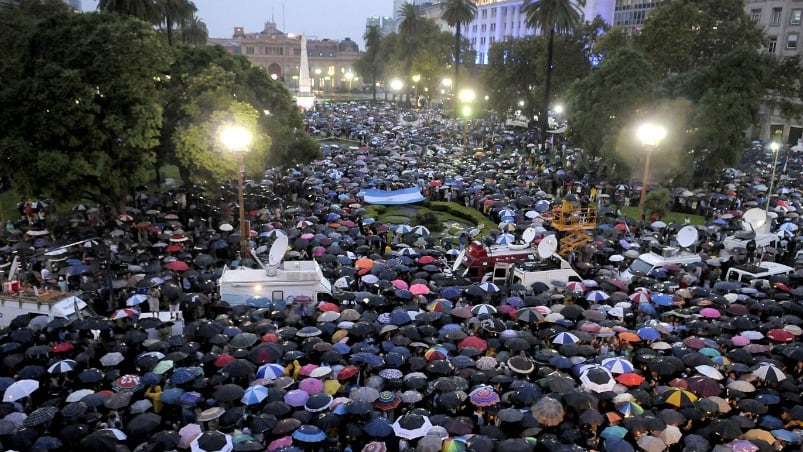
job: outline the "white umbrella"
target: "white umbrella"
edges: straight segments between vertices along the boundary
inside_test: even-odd
[[[13,402],[29,396],[39,388],[40,384],[38,381],[30,379],[23,379],[12,384],[5,390],[2,402]]]
[[[431,422],[427,416],[416,415],[412,414],[407,414],[398,418],[397,418],[393,425],[394,432],[398,437],[410,440],[413,440],[425,436],[432,426]]]
[[[717,380],[723,380],[724,376],[717,369],[712,366],[708,365],[699,365],[694,368],[699,372],[699,373],[707,377]]]
[[[599,393],[603,392],[612,391],[616,385],[616,382],[613,376],[609,370],[601,366],[595,366],[585,370],[580,376],[580,383],[588,390]]]

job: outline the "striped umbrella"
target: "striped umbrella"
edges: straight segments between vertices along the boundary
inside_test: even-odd
[[[260,385],[255,385],[247,388],[241,398],[241,402],[246,405],[255,405],[260,403],[268,397],[268,388]]]
[[[49,374],[60,374],[70,372],[74,370],[77,366],[77,362],[73,360],[69,359],[63,359],[65,360],[60,360],[49,366],[47,370]]]
[[[692,407],[694,403],[698,398],[695,394],[687,390],[680,388],[671,388],[661,394],[661,399],[663,402],[678,408],[683,408]]]
[[[594,302],[599,302],[607,300],[609,297],[609,295],[603,291],[599,290],[593,290],[586,295],[586,300]]]
[[[628,360],[624,358],[620,357],[614,357],[610,358],[607,358],[602,361],[601,365],[607,369],[612,373],[617,374],[621,374],[633,372],[634,368],[632,363]]]
[[[284,375],[284,367],[278,364],[273,363],[269,363],[263,365],[259,367],[256,373],[256,379],[265,379],[274,380]]]

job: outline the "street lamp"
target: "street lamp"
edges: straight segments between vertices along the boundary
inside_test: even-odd
[[[392,79],[390,83],[391,90],[394,92],[394,98],[395,100],[395,96],[399,95],[399,93],[403,87],[403,82],[399,79]]]
[[[646,156],[638,212],[638,219],[643,219],[646,195],[646,190],[649,173],[651,157],[651,153],[659,144],[661,140],[666,137],[666,128],[648,123],[641,126],[637,131],[637,136],[646,150]]]
[[[248,241],[250,234],[250,227],[245,218],[244,191],[244,172],[243,155],[247,150],[252,138],[250,132],[241,126],[226,126],[220,133],[220,138],[225,147],[235,155],[237,163],[238,181],[239,227],[240,227],[240,253],[241,259],[246,257],[248,249]]]
[[[348,82],[348,94],[349,100],[351,100],[352,82],[354,79],[354,74],[350,71],[345,74],[345,78]]]
[[[414,87],[415,93],[415,99],[414,108],[416,108],[418,104],[418,83],[420,82],[421,78],[420,74],[416,74],[412,76],[412,80],[414,84],[413,89]]]
[[[776,171],[777,164],[780,146],[778,142],[774,141],[770,144],[770,148],[774,155],[774,159],[772,167],[772,173],[769,185],[767,196],[766,210],[769,211],[771,203],[771,199]]]
[[[473,90],[469,89],[464,89],[459,92],[458,98],[462,105],[463,127],[463,144],[464,148],[467,147],[467,127],[468,121],[472,113],[472,109],[470,104],[475,100],[476,94]]]

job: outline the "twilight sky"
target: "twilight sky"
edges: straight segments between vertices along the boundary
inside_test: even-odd
[[[363,36],[366,18],[370,16],[393,16],[393,0],[193,0],[198,9],[198,15],[207,25],[210,37],[219,38],[231,37],[234,26],[244,26],[246,32],[258,32],[264,28],[264,22],[272,18],[280,30],[290,33],[305,33],[308,37],[338,39],[348,37],[357,42],[364,51]],[[97,6],[97,0],[83,0],[82,5],[84,11],[95,11]]]

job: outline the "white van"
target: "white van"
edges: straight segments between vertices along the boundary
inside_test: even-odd
[[[661,254],[650,252],[641,254],[626,270],[621,273],[620,278],[622,281],[629,284],[635,275],[647,275],[654,270],[661,268],[669,264],[686,265],[703,261],[698,254],[687,252],[679,252],[677,248],[665,247]]]
[[[795,269],[789,266],[774,262],[761,262],[757,265],[750,264],[731,267],[726,274],[726,279],[730,281],[738,281],[749,284],[753,279],[767,279],[773,276],[780,275],[791,275]]]

